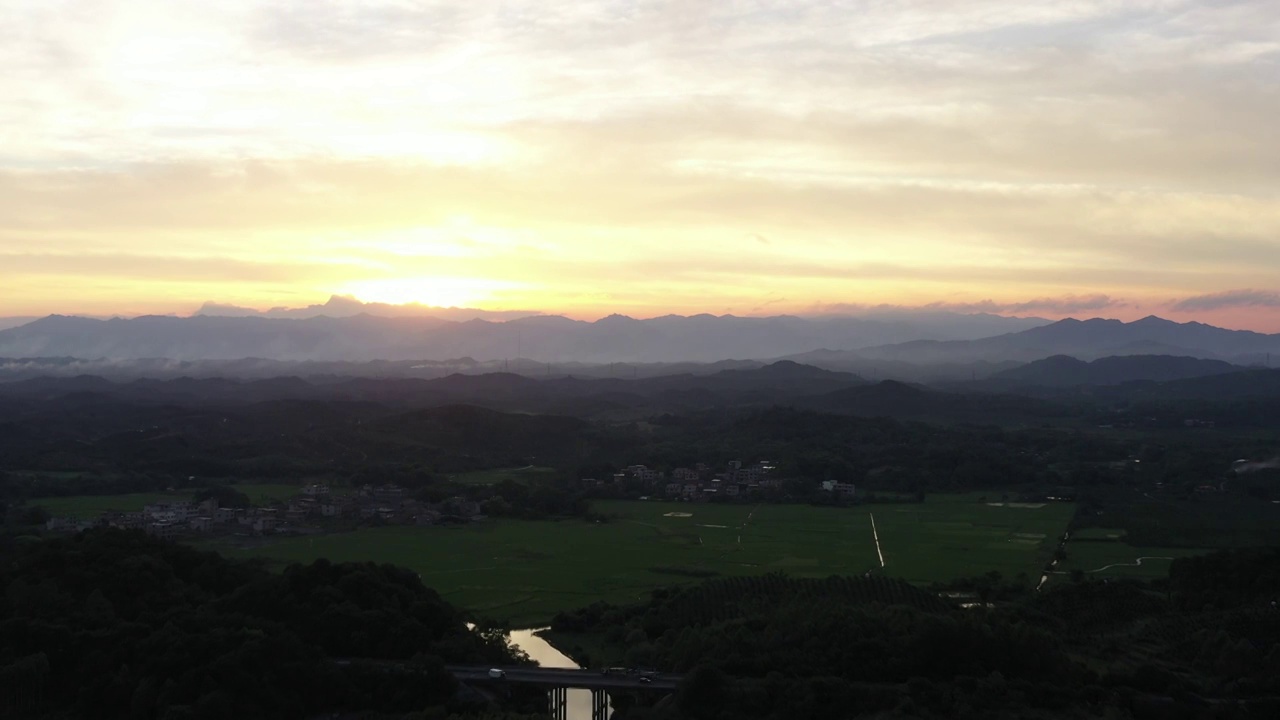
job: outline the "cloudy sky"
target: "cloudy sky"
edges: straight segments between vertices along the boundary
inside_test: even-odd
[[[187,2],[0,0],[0,314],[190,312],[207,300],[256,307],[308,305],[339,293],[376,301],[548,310],[589,318],[605,314],[846,312],[873,305],[933,306],[1047,316],[1172,317],[1280,332],[1280,4],[1271,0],[877,0],[332,2],[325,0]]]

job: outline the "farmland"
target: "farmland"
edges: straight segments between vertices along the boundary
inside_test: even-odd
[[[368,528],[349,533],[275,540],[244,548],[220,541],[209,545],[231,556],[260,556],[279,562],[304,562],[323,557],[336,561],[372,560],[410,567],[452,603],[518,625],[544,622],[557,612],[601,599],[622,603],[644,598],[652,588],[714,577],[782,572],[805,578],[881,571],[870,522],[873,515],[885,560],[884,573],[921,584],[996,570],[1008,577],[1037,577],[1073,512],[1072,504],[995,507],[964,496],[932,496],[924,504],[877,504],[844,509],[791,505],[728,505],[619,501],[594,503],[595,511],[616,518],[607,523],[496,520],[459,527],[400,527]]]
[[[1074,540],[1067,545],[1067,560],[1059,566],[1061,571],[1068,572],[1078,569],[1093,577],[1130,577],[1150,579],[1167,576],[1172,558],[1202,554],[1210,551],[1200,549],[1157,547],[1135,547],[1120,541],[1078,541]]]

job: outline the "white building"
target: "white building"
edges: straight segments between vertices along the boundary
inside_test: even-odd
[[[823,490],[844,496],[851,497],[855,495],[855,485],[852,483],[845,483],[829,480],[822,483]]]

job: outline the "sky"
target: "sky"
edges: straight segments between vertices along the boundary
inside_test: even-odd
[[[638,2],[572,0],[435,2],[0,0],[0,315],[190,313],[207,301],[259,308],[306,306],[338,293],[366,301],[540,310],[589,319],[616,312],[645,317],[675,312],[749,315],[853,313],[878,305],[1045,316],[1164,317],[1276,332],[1280,325],[1280,4],[1271,0],[925,0]]]

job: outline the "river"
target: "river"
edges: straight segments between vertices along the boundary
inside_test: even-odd
[[[511,644],[520,648],[541,666],[551,668],[579,668],[580,666],[536,634],[540,629],[512,630],[509,635]],[[591,720],[592,703],[590,690],[570,689],[567,694],[567,720]]]

